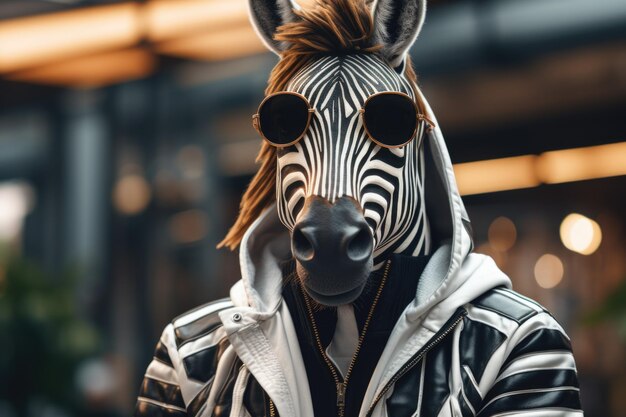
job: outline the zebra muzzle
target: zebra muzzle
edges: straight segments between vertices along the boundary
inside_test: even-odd
[[[325,305],[338,305],[352,302],[360,295],[372,269],[373,237],[359,205],[354,199],[344,196],[333,203],[319,196],[310,196],[306,201],[292,234],[292,251],[297,263],[298,274],[309,295],[318,302]]]

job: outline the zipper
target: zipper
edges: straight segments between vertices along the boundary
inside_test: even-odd
[[[456,328],[463,319],[467,313],[467,311],[463,309],[462,311],[456,313],[433,338],[429,343],[409,359],[405,364],[387,383],[382,390],[376,397],[366,413],[366,417],[371,417],[374,410],[378,403],[389,389],[403,376],[416,365],[417,365],[427,352],[438,344],[450,333]]]
[[[339,417],[344,417],[345,411],[346,392],[348,381],[353,369],[375,309],[377,305],[389,274],[391,261],[387,261],[384,271],[382,280],[374,299],[357,344],[356,350],[353,356],[344,380],[339,377],[339,373],[326,354],[323,348],[315,320],[313,314],[310,300],[307,293],[301,288],[316,341],[320,353],[327,365],[331,373],[336,385],[337,399],[336,403]],[[269,402],[269,411],[270,417],[277,417],[275,405],[271,398],[267,395]]]
[[[320,354],[327,365],[336,385],[337,398],[336,403],[339,417],[344,417],[346,401],[346,392],[350,376],[354,367],[374,312],[379,300],[387,279],[392,261],[387,261],[381,282],[373,301],[362,331],[357,343],[357,347],[347,370],[345,380],[340,378],[337,370],[326,354],[322,344],[313,314],[309,297],[305,290],[301,288],[312,328],[316,341],[317,346]]]
[[[269,407],[270,417],[276,417],[276,411],[275,406],[273,402],[270,397],[269,402]]]

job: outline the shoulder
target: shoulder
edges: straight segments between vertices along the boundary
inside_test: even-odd
[[[536,302],[514,291],[504,287],[497,287],[486,292],[469,303],[470,309],[478,309],[491,312],[501,317],[512,321],[520,325],[533,317],[543,313],[548,313],[546,309]]]
[[[509,289],[495,288],[485,293],[465,306],[467,314],[460,340],[460,361],[463,366],[463,378],[475,383],[465,385],[475,393],[472,405],[482,415],[512,415],[522,410],[534,409],[537,415],[555,408],[571,410],[572,415],[580,415],[580,405],[575,361],[572,353],[570,340],[561,326],[545,308],[536,302]]]
[[[490,356],[496,354],[501,360],[505,360],[518,346],[530,344],[542,349],[552,346],[558,346],[563,349],[571,349],[569,339],[560,325],[548,311],[538,303],[514,291],[504,287],[497,287],[486,292],[465,305],[466,315],[464,322],[464,329],[461,343],[465,342],[468,348],[477,340],[485,343],[485,348],[475,354],[481,353]]]
[[[217,365],[230,345],[218,313],[233,307],[232,302],[228,299],[221,299],[197,307],[177,317],[166,327],[161,342],[167,346],[168,352],[174,364],[184,371],[185,377],[204,384],[214,376]]]
[[[484,394],[497,379],[506,377],[506,372],[516,373],[531,368],[557,366],[568,368],[575,368],[569,339],[562,327],[546,309],[535,301],[504,287],[499,287],[490,290],[465,305],[466,315],[463,322],[463,328],[459,340],[460,360],[467,377],[475,381],[479,390]]]
[[[500,370],[520,358],[533,357],[529,361],[532,366],[546,358],[546,360],[556,358],[561,362],[568,364],[573,363],[570,340],[561,326],[545,308],[536,302],[507,288],[499,287],[488,291],[469,303],[465,306],[466,314],[463,331],[460,340],[461,355],[474,373],[479,377],[485,372],[487,379],[493,381]]]
[[[466,305],[467,319],[477,327],[483,327],[488,326],[501,335],[501,338],[511,344],[515,345],[528,335],[544,335],[540,338],[543,343],[550,343],[549,338],[556,339],[563,342],[569,346],[569,340],[563,329],[547,309],[535,301],[505,287],[497,287],[486,292]]]
[[[150,415],[157,410],[168,415],[177,415],[185,411],[196,414],[209,395],[212,381],[219,369],[235,367],[237,362],[219,317],[220,312],[232,307],[232,303],[227,299],[223,299],[202,305],[179,316],[166,326],[156,347],[153,360],[148,367],[140,391],[136,412],[137,416]]]
[[[201,305],[173,319],[171,323],[171,327],[174,334],[175,343],[178,348],[197,339],[210,334],[223,327],[218,313],[234,306],[228,298],[224,298]]]

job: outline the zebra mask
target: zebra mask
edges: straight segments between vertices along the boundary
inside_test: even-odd
[[[322,0],[316,2],[317,13],[310,13],[287,0],[249,0],[250,14],[255,28],[266,45],[281,58],[271,76],[267,93],[292,92],[304,97],[310,106],[310,120],[305,132],[295,143],[280,148],[264,143],[261,156],[265,155],[264,167],[274,173],[273,178],[264,178],[266,183],[274,180],[276,207],[280,221],[290,231],[292,252],[298,277],[309,296],[322,305],[336,306],[353,302],[359,297],[373,272],[379,270],[393,252],[413,256],[429,253],[431,243],[424,199],[424,150],[422,145],[427,125],[419,121],[411,139],[402,146],[390,148],[379,145],[370,135],[361,113],[366,101],[379,92],[398,92],[407,95],[421,109],[421,98],[407,52],[417,37],[425,15],[425,0],[380,0],[376,2],[361,0]],[[340,19],[354,19],[340,26],[353,28],[353,33],[334,33],[332,23]],[[254,180],[246,194],[251,195],[261,183]],[[350,12],[337,14],[338,9]]]

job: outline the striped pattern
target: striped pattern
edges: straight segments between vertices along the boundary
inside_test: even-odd
[[[378,266],[392,252],[413,255],[427,253],[430,244],[424,204],[424,154],[419,142],[414,140],[404,147],[391,150],[376,145],[366,134],[359,111],[368,97],[380,91],[398,91],[415,97],[409,82],[376,56],[367,53],[342,56],[326,56],[310,64],[293,77],[286,90],[303,94],[315,109],[309,129],[304,138],[295,145],[278,151],[277,188],[278,213],[282,222],[292,231],[307,197],[315,195],[333,202],[344,196],[352,197],[360,203],[375,239],[374,264]],[[423,136],[421,129],[417,137]]]
[[[499,288],[487,293],[466,306],[467,315],[455,334],[426,355],[421,362],[397,382],[386,402],[389,417],[415,416],[425,417],[464,416],[462,417],[544,416],[551,417],[582,416],[577,375],[569,340],[559,325],[540,305],[510,290]]]
[[[153,359],[146,371],[140,390],[134,415],[144,417],[170,416],[175,417],[191,417],[200,416],[207,406],[214,383],[218,378],[217,373],[225,374],[226,378],[221,377],[222,382],[227,381],[241,364],[232,351],[217,313],[232,306],[231,301],[220,300],[202,306],[174,320],[164,331],[156,347]],[[221,389],[221,397],[216,395],[214,401],[214,416],[229,416],[230,398],[225,390]]]
[[[434,348],[425,354],[420,362],[403,375],[387,395],[383,414],[392,417],[445,417],[449,416],[480,417],[526,416],[531,417],[582,417],[576,369],[569,340],[559,325],[540,305],[508,289],[496,288],[464,306],[465,315],[460,325]],[[154,358],[147,370],[140,392],[135,413],[137,417],[165,416],[182,417],[230,416],[231,412],[258,417],[267,415],[269,404],[267,395],[239,359],[229,344],[218,318],[218,312],[232,305],[222,300],[201,307],[177,319],[166,328],[156,348]]]

